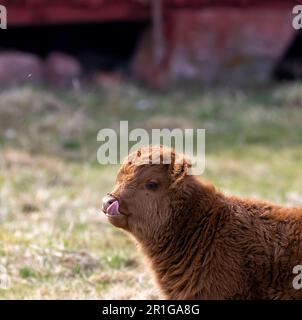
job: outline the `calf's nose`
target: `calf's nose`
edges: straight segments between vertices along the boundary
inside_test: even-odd
[[[107,209],[111,204],[117,200],[117,199],[110,195],[105,195],[107,196],[103,197],[102,202],[102,209],[105,214],[107,210]]]

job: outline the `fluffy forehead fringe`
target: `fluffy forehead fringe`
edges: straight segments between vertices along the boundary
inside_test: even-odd
[[[189,165],[191,164],[190,160],[186,158],[184,154],[180,153],[176,153],[176,151],[172,148],[167,147],[162,145],[158,146],[149,145],[149,146],[143,148],[139,148],[123,160],[123,165],[136,166],[146,165],[161,164],[173,164],[171,165],[177,164],[181,165],[185,164]]]

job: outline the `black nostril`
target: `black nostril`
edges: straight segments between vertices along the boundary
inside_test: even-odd
[[[105,196],[102,200],[102,209],[105,213],[107,209],[113,202],[115,202],[117,199],[116,198],[110,195]]]
[[[114,199],[109,199],[107,203],[110,205],[111,204],[116,200]]]

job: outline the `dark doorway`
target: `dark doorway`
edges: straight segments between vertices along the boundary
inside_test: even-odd
[[[276,66],[274,74],[276,79],[281,80],[297,80],[302,79],[302,32],[297,32],[294,37],[290,45],[282,58]]]
[[[44,58],[50,53],[54,51],[58,51],[70,54],[76,57],[81,63],[85,72],[88,73],[98,70],[110,71],[119,70],[126,71],[132,56],[142,33],[147,26],[149,22],[125,22],[94,23],[84,24],[76,24],[44,26],[11,27],[1,34],[0,50],[16,50],[34,53]]]

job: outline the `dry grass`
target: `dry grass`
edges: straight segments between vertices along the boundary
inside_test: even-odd
[[[101,195],[111,186],[104,184],[108,176],[114,175],[114,170],[85,167],[81,164],[71,164],[55,158],[36,156],[14,150],[5,150],[2,154],[2,159],[0,203],[0,264],[5,267],[10,279],[9,289],[0,291],[1,298],[39,299],[44,298],[101,298],[105,299],[113,298],[115,288],[121,286],[123,290],[115,290],[115,298],[158,297],[150,288],[150,280],[142,267],[133,244],[126,236],[109,226],[99,208]]]
[[[64,299],[68,298],[107,299],[157,298],[161,297],[144,265],[143,260],[134,243],[128,236],[110,226],[99,209],[101,197],[112,187],[117,167],[106,167],[96,164],[97,131],[103,127],[117,128],[119,120],[129,120],[132,127],[158,128],[167,127],[193,127],[206,128],[207,150],[205,178],[212,180],[217,186],[229,192],[245,195],[251,195],[289,204],[302,204],[302,172],[301,168],[302,154],[302,114],[301,85],[296,84],[267,88],[261,91],[238,91],[222,90],[210,92],[184,91],[157,94],[130,86],[113,88],[109,91],[64,92],[53,92],[42,89],[25,88],[10,90],[0,93],[0,264],[0,278],[7,275],[9,279],[9,288],[0,290],[0,299]]]

